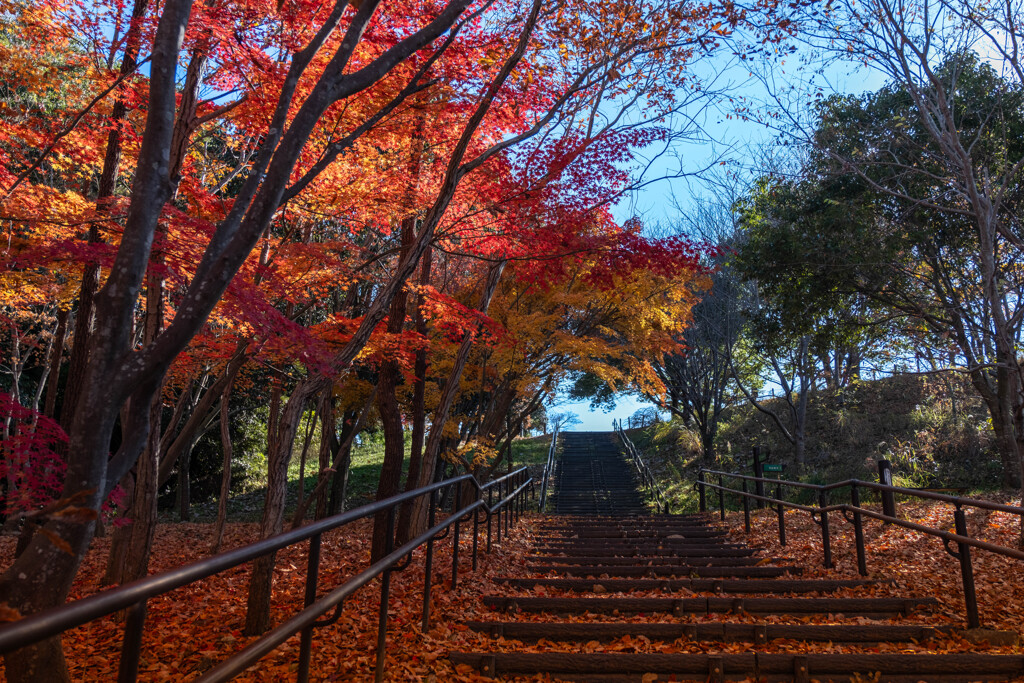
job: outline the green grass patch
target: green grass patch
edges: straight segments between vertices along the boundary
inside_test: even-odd
[[[517,468],[526,465],[530,466],[546,464],[551,441],[551,434],[534,437],[517,438],[512,441],[512,457],[513,467]]]

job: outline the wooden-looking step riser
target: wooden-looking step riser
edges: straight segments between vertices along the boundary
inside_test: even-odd
[[[566,675],[587,675],[586,681],[616,680],[596,677],[620,675],[662,674],[691,677],[683,680],[718,681],[749,677],[800,682],[834,680],[848,682],[855,672],[869,676],[879,671],[884,681],[907,680],[893,677],[917,677],[916,681],[971,680],[1003,680],[1024,674],[1024,656],[967,654],[929,655],[899,654],[808,654],[804,655],[751,653],[715,655],[693,654],[673,654],[481,653],[452,653],[451,660],[457,664],[467,664],[488,675],[547,673],[560,677]]]
[[[653,613],[686,614],[744,613],[758,614],[844,614],[909,614],[915,609],[934,605],[938,602],[933,598],[912,599],[884,598],[661,598],[580,597],[576,598],[484,596],[483,603],[492,610],[564,613]]]
[[[722,526],[716,523],[710,523],[703,521],[669,521],[654,523],[635,521],[618,521],[611,519],[584,524],[538,524],[538,530],[548,533],[563,533],[575,531],[604,531],[611,529],[618,531],[638,531],[636,530],[670,532],[674,529],[691,529],[711,531],[722,530]]]
[[[569,532],[561,536],[541,536],[535,539],[539,542],[553,541],[608,542],[618,542],[624,540],[645,540],[649,542],[667,542],[680,541],[688,539],[713,539],[726,537],[726,532],[714,530],[675,530],[668,534],[664,534],[654,531],[626,531],[620,532],[604,530],[604,531]]]
[[[530,571],[541,573],[552,572],[568,576],[581,577],[600,577],[606,575],[610,577],[653,577],[708,578],[712,577],[727,578],[779,577],[788,574],[801,574],[804,568],[795,566],[729,567],[674,565],[656,565],[639,567],[579,566],[564,566],[533,565],[525,567]]]
[[[611,528],[622,531],[630,530],[663,531],[674,529],[691,529],[718,530],[718,526],[701,521],[686,522],[670,521],[654,524],[643,522],[626,522],[609,520],[609,521],[590,524],[539,524],[538,530],[547,533],[563,533],[573,531],[601,531]]]
[[[748,557],[758,554],[762,550],[754,548],[731,547],[726,545],[680,545],[671,546],[631,546],[627,545],[578,547],[571,545],[556,547],[549,546],[535,547],[532,554],[537,556],[556,555],[571,557],[597,556],[606,557],[649,557],[654,556],[675,557],[700,557],[708,555]]]
[[[581,675],[564,673],[558,675],[558,680],[567,683],[708,683],[713,680],[706,675],[697,675],[693,677],[683,674],[587,674]],[[1004,683],[1009,679],[1001,674],[974,676],[964,674],[930,674],[926,682],[921,676],[910,675],[882,675],[876,679],[874,671],[863,680],[875,683],[940,683],[979,683],[983,682]],[[756,679],[758,683],[793,683],[798,680],[790,674],[762,674]],[[825,676],[816,675],[813,680],[817,683],[850,683],[852,679],[850,675],[837,674]],[[727,674],[720,680],[724,683],[748,683],[752,680],[750,674]]]
[[[676,532],[720,532],[724,529],[718,525],[696,524],[671,524],[650,526],[646,525],[626,525],[610,523],[591,526],[541,526],[536,529],[538,533],[544,535],[557,534],[561,535],[583,533],[597,533],[606,532],[621,533],[627,531],[641,531],[669,535]]]
[[[525,558],[527,562],[572,566],[646,566],[661,565],[684,566],[731,566],[740,567],[761,566],[773,563],[792,561],[792,558],[762,558],[746,556],[717,556],[705,554],[694,555],[631,557],[597,556],[570,557],[562,556],[542,556],[530,555]]]
[[[620,538],[598,539],[577,539],[562,537],[538,537],[533,540],[536,548],[575,548],[583,550],[591,548],[654,548],[684,548],[689,549],[712,548],[751,548],[751,546],[728,542],[724,537],[702,538],[644,538],[626,539]]]
[[[625,547],[596,549],[590,548],[575,549],[571,547],[557,548],[533,548],[532,556],[546,556],[550,555],[566,557],[610,556],[629,557],[654,557],[658,556],[673,557],[701,557],[706,556],[729,557],[751,557],[758,551],[751,548],[740,548],[712,547],[695,549],[684,547],[675,548],[669,547],[652,547],[641,549]]]
[[[538,528],[573,528],[578,527],[595,528],[612,525],[640,526],[644,527],[659,528],[666,526],[701,526],[709,528],[715,528],[720,524],[719,515],[715,513],[705,513],[694,515],[661,515],[646,513],[642,515],[609,515],[599,514],[582,516],[562,515],[557,514],[548,516],[538,522]]]
[[[595,592],[595,587],[600,586],[598,590],[606,592],[621,592],[657,590],[670,591],[688,590],[696,592],[729,593],[789,593],[826,592],[882,583],[893,583],[867,580],[757,579],[596,579],[537,578],[533,579],[499,577],[494,580],[527,591],[539,586],[582,592]]]
[[[584,623],[507,622],[465,622],[469,628],[493,637],[529,641],[543,640],[569,642],[609,641],[624,637],[645,637],[653,641],[671,642],[680,639],[710,641],[764,643],[776,639],[786,639],[821,642],[867,643],[925,641],[958,633],[958,629],[944,629],[915,625],[847,625],[843,624],[813,625],[752,624],[738,623],[676,624]]]

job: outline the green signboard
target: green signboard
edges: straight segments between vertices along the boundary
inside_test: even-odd
[[[764,464],[761,469],[765,472],[781,472],[783,469],[783,465],[779,464]]]

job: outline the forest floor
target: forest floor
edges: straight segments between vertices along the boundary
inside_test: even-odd
[[[470,571],[469,536],[465,534],[458,586],[451,590],[450,540],[437,543],[431,629],[424,635],[419,627],[423,579],[421,550],[408,570],[393,575],[386,667],[388,681],[489,681],[464,667],[454,668],[447,659],[448,651],[560,650],[567,646],[545,642],[526,646],[514,641],[497,640],[465,630],[463,620],[496,618],[477,599],[484,594],[513,594],[493,578],[517,573],[540,515],[531,515],[489,555],[481,553],[479,571]],[[249,568],[243,566],[152,600],[143,643],[140,681],[190,680],[253,640],[242,635]],[[895,586],[878,585],[877,594],[938,598],[939,606],[929,611],[929,625],[962,626],[964,615],[958,562],[946,554],[939,539],[870,521],[866,523],[870,576],[895,580]],[[743,534],[742,513],[728,513],[733,540],[764,548],[765,555],[789,557],[806,569],[803,577],[857,578],[852,525],[834,516],[831,536],[836,569],[822,570],[820,528],[803,512],[786,514],[788,545],[778,545],[775,510],[754,511],[752,533]],[[347,600],[339,623],[315,631],[313,681],[372,681],[379,589],[376,581]],[[1024,564],[977,550],[973,554],[982,626],[1024,634]],[[106,681],[115,679],[123,625],[107,617],[65,634],[65,646],[74,681]],[[365,521],[325,536],[321,595],[367,565],[370,523]],[[154,574],[203,558],[210,541],[211,524],[160,524],[151,565]],[[279,552],[273,605],[274,622],[278,624],[301,607],[305,572],[305,548],[299,546]],[[970,511],[968,524],[971,535],[1009,547],[1017,547],[1017,519],[1000,512]],[[1024,654],[1020,646],[994,646],[953,636],[940,642],[882,645],[875,651],[906,652],[978,652]],[[298,642],[295,637],[237,680],[247,681],[291,680],[295,676]],[[625,652],[688,652],[750,650],[750,643],[715,644],[680,640],[659,645],[639,638],[610,643],[609,650]],[[108,539],[96,539],[72,592],[74,600],[96,592],[108,549]],[[943,529],[953,526],[948,504],[900,504],[901,517]],[[232,524],[226,533],[225,550],[255,540],[255,524]],[[777,639],[756,649],[779,652],[806,651],[806,644]],[[1,538],[0,567],[10,562],[14,538]],[[821,643],[810,646],[817,652],[847,652],[852,647]],[[672,621],[671,615],[636,617],[641,620]],[[559,591],[539,588],[538,595],[559,595]]]

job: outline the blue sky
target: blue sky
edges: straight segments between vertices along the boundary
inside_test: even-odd
[[[711,161],[725,160],[728,169],[742,177],[755,178],[762,160],[775,158],[773,144],[779,132],[752,120],[736,117],[731,110],[743,104],[758,112],[765,112],[774,104],[764,83],[771,82],[773,91],[790,101],[807,100],[807,93],[818,87],[826,93],[861,93],[879,89],[885,81],[878,72],[856,63],[836,64],[822,70],[812,55],[798,53],[763,65],[765,73],[758,77],[749,72],[749,63],[728,59],[707,64],[708,77],[728,89],[729,94],[719,106],[705,109],[697,122],[706,134],[704,142],[689,142],[676,150],[675,158],[664,157],[652,171],[655,176],[673,174],[681,167],[692,169],[704,167]],[[697,178],[687,179],[669,179],[650,184],[619,202],[612,212],[620,222],[639,215],[648,226],[670,227],[684,224],[683,215],[705,197],[714,196],[713,192]],[[610,431],[613,419],[626,419],[639,409],[652,405],[631,396],[621,396],[612,411],[591,410],[588,402],[557,402],[547,407],[550,412],[572,412],[579,416],[581,424],[567,428],[576,431]]]

